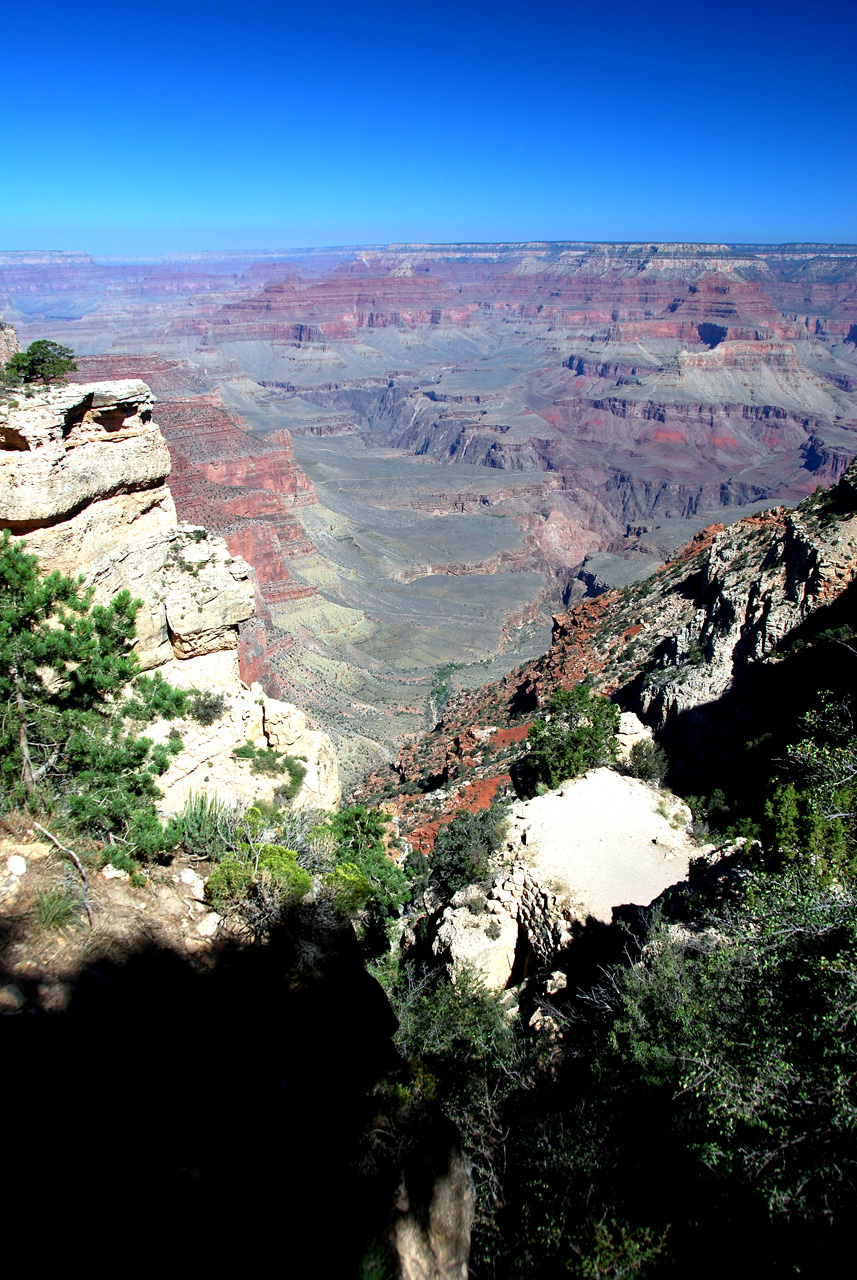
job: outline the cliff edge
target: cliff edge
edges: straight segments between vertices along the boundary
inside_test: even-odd
[[[188,721],[178,726],[185,747],[160,781],[164,814],[179,810],[190,792],[214,793],[243,804],[270,799],[285,780],[282,775],[260,776],[232,753],[246,742],[305,758],[307,771],[293,804],[336,808],[341,797],[336,756],[327,734],[310,729],[300,709],[267,697],[259,685],[243,685],[238,670],[238,626],[256,612],[250,566],[240,557],[231,556],[224,541],[200,527],[179,522],[167,480],[171,465],[166,443],[153,417],[154,398],[147,384],[138,380],[119,380],[46,389],[0,404],[0,526],[24,538],[45,571],[58,570],[92,585],[96,602],[105,604],[124,588],[143,603],[137,617],[136,653],[142,672],[159,672],[178,687],[223,696],[223,711],[210,726]],[[168,736],[171,726],[162,721],[147,733],[156,740]]]

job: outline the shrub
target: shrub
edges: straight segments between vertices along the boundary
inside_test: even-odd
[[[278,789],[278,799],[280,803],[291,801],[299,791],[307,771],[305,763],[293,756],[267,748],[257,747],[248,739],[244,745],[235,749],[233,754],[238,758],[251,761],[252,772],[274,776],[280,774],[288,774],[288,782]]]
[[[194,696],[190,712],[193,719],[204,726],[212,725],[222,714],[225,706],[225,696],[221,693],[215,693],[208,691],[197,691]]]
[[[563,780],[575,777],[590,768],[615,762],[618,750],[615,736],[619,726],[619,709],[606,698],[593,694],[586,686],[578,685],[572,690],[561,690],[554,694],[547,708],[547,716],[534,720],[528,738],[528,752],[518,776],[528,792],[534,793],[536,783],[540,781],[555,789]]]
[[[238,913],[256,937],[260,937],[276,924],[288,904],[305,896],[312,888],[312,875],[298,864],[298,852],[277,841],[279,814],[255,805],[239,816],[218,802],[199,797],[193,799],[189,814],[191,822],[196,822],[201,839],[218,840],[220,849],[229,848],[207,881],[206,896],[211,905],[222,914]]]
[[[479,883],[486,878],[492,858],[502,841],[507,819],[507,805],[500,803],[474,814],[462,808],[448,824],[439,829],[430,859],[426,859],[420,854],[412,854],[407,865],[417,884],[424,888],[429,881],[444,901],[469,884]]]
[[[669,762],[666,754],[662,747],[652,739],[644,739],[633,744],[626,767],[628,774],[636,778],[657,784],[661,782],[668,772]]]
[[[312,876],[297,865],[297,852],[280,845],[268,844],[262,848],[259,859],[259,867],[261,871],[266,872],[290,895],[300,898],[306,895],[312,887]]]
[[[206,899],[214,909],[225,915],[238,908],[246,898],[252,886],[254,877],[252,865],[234,854],[230,854],[222,860],[208,878],[205,888]]]
[[[342,810],[317,829],[317,835],[331,839],[334,865],[324,880],[340,907],[354,918],[364,951],[368,956],[379,955],[389,948],[390,926],[412,894],[407,875],[387,855],[383,841],[388,825],[378,810],[356,805]]]
[[[747,881],[742,900],[711,918],[712,930],[681,938],[665,927],[656,927],[639,964],[622,970],[618,981],[619,1003],[611,1040],[618,1085],[627,1070],[671,1099],[691,1150],[697,1150],[706,1165],[763,1199],[774,1215],[824,1219],[842,1196],[849,1200],[857,1170],[852,1138],[857,1118],[857,1078],[854,1073],[857,1033],[853,1017],[853,986],[857,973],[857,902],[849,890],[830,890],[809,870],[782,876],[756,875]]]
[[[181,842],[188,854],[195,857],[219,860],[234,846],[235,833],[238,816],[236,810],[222,801],[217,797],[191,793],[187,798],[177,820],[179,825]]]

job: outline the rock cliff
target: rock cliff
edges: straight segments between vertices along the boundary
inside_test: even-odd
[[[164,438],[153,419],[154,397],[144,382],[128,380],[77,385],[37,392],[0,406],[0,526],[22,535],[45,569],[82,576],[102,603],[124,588],[141,601],[135,649],[142,671],[158,671],[178,686],[224,694],[225,712],[208,728],[188,722],[181,729],[186,748],[162,780],[165,812],[176,810],[190,791],[215,791],[248,803],[256,795],[269,797],[283,778],[262,781],[231,753],[246,741],[307,757],[307,774],[296,803],[335,807],[339,799],[337,763],[328,738],[308,728],[299,709],[266,697],[259,686],[241,684],[238,663],[239,625],[255,614],[250,565],[202,527],[179,523],[169,486],[170,458]],[[153,736],[166,735],[170,726],[154,726]]]
[[[19,350],[19,345],[17,339],[17,335],[14,327],[8,324],[0,316],[0,364],[4,363],[8,359]]]
[[[835,685],[838,628],[856,626],[854,581],[857,576],[857,463],[852,463],[834,488],[814,494],[794,510],[775,508],[729,526],[714,525],[702,532],[650,578],[588,600],[554,619],[551,647],[543,657],[511,672],[501,681],[459,695],[449,703],[436,730],[401,750],[395,768],[400,780],[422,793],[398,799],[403,830],[418,848],[429,849],[439,826],[460,806],[478,810],[510,782],[510,770],[528,732],[529,721],[559,688],[569,688],[585,678],[653,728],[671,753],[673,775],[687,786],[745,785],[743,757],[734,754],[741,743],[776,732],[813,703],[802,702],[803,688],[817,702],[818,690]],[[386,789],[383,774],[365,784],[364,796]],[[830,634],[833,647],[826,659],[814,638]],[[760,785],[768,775],[765,751],[760,748]]]
[[[463,963],[473,966],[487,986],[499,990],[510,984],[517,963],[516,981],[521,981],[526,957],[532,956],[540,967],[550,967],[586,925],[611,924],[632,906],[646,907],[672,884],[686,877],[691,857],[701,853],[688,834],[692,814],[681,802],[637,780],[602,767],[567,783],[560,789],[514,805],[507,833],[504,862],[484,894],[474,885],[458,892],[444,911],[434,942],[435,955],[446,959],[453,973]],[[484,910],[471,910],[474,900],[484,898]]]

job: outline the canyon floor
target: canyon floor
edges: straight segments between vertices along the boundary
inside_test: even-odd
[[[79,354],[78,380],[133,375],[150,383],[173,460],[172,486],[180,517],[214,528],[255,567],[259,618],[241,639],[244,676],[301,705],[338,740],[346,786],[432,724],[448,692],[493,680],[547,648],[551,615],[583,596],[645,576],[706,523],[729,522],[774,503],[789,505],[840,476],[857,450],[857,250],[854,246],[598,245],[532,243],[527,245],[382,246],[286,253],[199,255],[147,263],[95,261],[84,254],[0,254],[0,309],[24,345],[41,336],[67,343]]]

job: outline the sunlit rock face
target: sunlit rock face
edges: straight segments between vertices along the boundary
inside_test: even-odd
[[[489,988],[502,989],[512,980],[516,957],[526,950],[548,966],[589,923],[611,924],[617,909],[651,904],[664,890],[686,876],[691,857],[700,853],[688,834],[691,812],[676,798],[642,782],[602,767],[541,796],[514,805],[505,843],[506,864],[496,873],[486,892],[472,886],[457,893],[445,911],[434,943],[436,954],[446,959],[453,974],[464,965],[471,967]]]
[[[6,323],[0,315],[0,363],[3,363],[19,350],[16,331],[12,325]]]
[[[170,456],[163,436],[153,418],[153,395],[146,384],[135,379],[69,386],[37,392],[0,408],[0,526],[25,536],[28,549],[38,556],[42,568],[82,578],[97,603],[106,604],[123,589],[140,602],[135,650],[142,671],[160,672],[181,688],[222,695],[223,713],[211,727],[188,721],[180,726],[185,748],[162,780],[165,813],[180,807],[192,790],[217,792],[240,804],[271,797],[285,779],[280,774],[262,780],[231,755],[244,742],[305,757],[306,775],[297,803],[336,807],[340,797],[336,756],[326,735],[308,728],[305,715],[295,707],[266,696],[258,684],[248,689],[239,677],[239,625],[255,617],[253,572],[243,557],[232,555],[225,541],[201,527],[178,522],[169,486]],[[152,737],[167,737],[171,725],[153,725]]]

